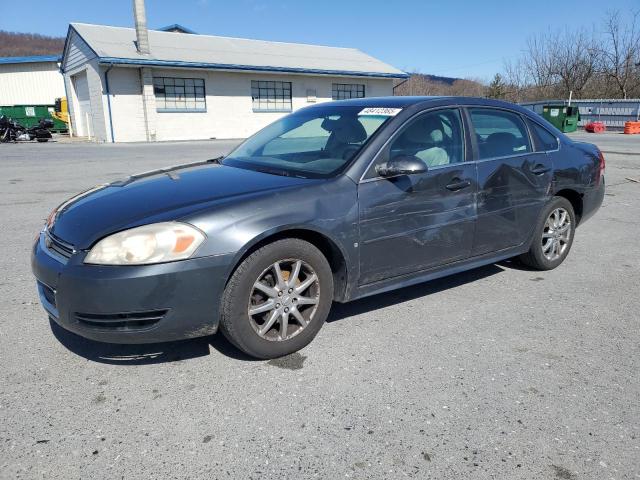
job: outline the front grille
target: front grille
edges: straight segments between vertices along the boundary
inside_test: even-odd
[[[158,323],[167,314],[168,310],[152,310],[154,311],[135,312],[108,314],[76,313],[75,317],[78,322],[84,326],[94,329],[114,331],[130,331],[147,329]]]
[[[65,258],[69,259],[74,252],[75,254],[75,250],[73,246],[64,242],[48,232],[46,232],[45,241],[47,248],[51,251]]]

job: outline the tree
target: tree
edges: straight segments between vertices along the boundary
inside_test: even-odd
[[[564,96],[568,96],[571,91],[578,98],[587,84],[595,75],[599,61],[600,52],[597,41],[593,33],[584,29],[566,30],[562,33],[557,32],[548,39],[549,62],[551,78],[562,85]]]
[[[614,11],[609,13],[605,21],[605,42],[601,51],[601,69],[607,77],[615,86],[620,96],[624,99],[628,98],[629,92],[640,87],[640,30],[638,26],[638,12],[633,13],[630,19],[626,24],[621,18],[619,11]]]
[[[500,73],[496,73],[493,79],[489,85],[487,91],[487,96],[490,98],[501,99],[506,97],[506,86],[503,79],[502,75]]]
[[[53,55],[61,55],[63,48],[65,39],[58,37],[50,37],[37,34],[21,33],[11,32],[0,30],[0,57],[5,56]]]

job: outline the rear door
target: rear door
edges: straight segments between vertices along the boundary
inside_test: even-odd
[[[472,252],[474,256],[521,245],[529,239],[538,217],[540,210],[548,198],[552,175],[552,161],[546,153],[534,151],[530,135],[524,120],[518,113],[503,109],[480,107],[472,107],[469,111],[473,132],[478,170],[478,215],[475,240]]]
[[[358,188],[360,225],[360,285],[367,284],[427,269],[468,257],[471,252],[475,219],[476,165],[472,162],[465,162],[465,135],[460,110],[450,108],[423,113],[406,123],[382,150],[365,175]],[[397,155],[415,156],[424,162],[428,169],[425,173],[386,178],[376,175],[375,166]]]

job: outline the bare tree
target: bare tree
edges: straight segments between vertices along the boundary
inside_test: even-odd
[[[530,82],[537,87],[546,87],[554,82],[554,75],[553,56],[550,50],[553,42],[551,33],[544,33],[539,35],[531,36],[527,41],[527,46],[520,67],[524,69],[525,74],[529,77]]]
[[[568,96],[571,91],[578,97],[587,84],[594,76],[597,70],[600,52],[594,33],[584,29],[566,30],[561,33],[557,32],[548,39],[548,47],[551,78],[563,87],[563,95]]]
[[[619,11],[614,11],[609,13],[605,21],[604,46],[601,52],[601,67],[603,72],[615,85],[619,95],[626,99],[630,91],[637,89],[640,85],[640,30],[638,26],[638,12],[633,13],[628,22],[623,22]]]
[[[530,100],[568,96],[570,92],[579,97],[598,73],[599,51],[594,33],[584,29],[551,31],[529,37],[522,55],[515,61],[506,61],[504,69],[507,86],[505,96],[510,100],[518,102]]]
[[[64,44],[64,38],[56,37],[51,37],[35,34],[11,32],[0,30],[0,57],[5,56],[51,55],[61,55]]]
[[[458,79],[449,87],[447,95],[460,96],[468,96],[481,97],[486,95],[486,86],[481,83],[480,81],[472,79]]]

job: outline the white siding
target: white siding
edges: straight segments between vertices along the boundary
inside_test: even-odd
[[[75,131],[78,136],[92,137],[92,126],[93,126],[88,82],[86,70],[71,77],[72,90],[73,92],[72,99],[74,106],[74,114],[72,122],[75,127]]]
[[[74,31],[70,29],[62,65],[68,96],[68,105],[71,122],[71,130],[74,135],[85,136],[90,133],[92,137],[99,141],[107,141],[106,125],[102,103],[102,88],[100,76],[98,72],[99,67],[96,56],[89,46]],[[83,123],[79,123],[77,97],[71,78],[78,75],[86,75],[90,101],[91,123],[87,128],[83,128]]]
[[[115,142],[146,141],[144,110],[140,74],[140,70],[136,68],[114,68],[109,71],[108,76],[114,138]],[[104,106],[108,121],[108,103]],[[105,90],[105,103],[106,101],[106,88]]]
[[[39,62],[36,63],[0,64],[0,105],[53,105],[56,98],[65,96],[63,77],[58,70],[57,62]]]
[[[64,71],[70,73],[74,73],[88,62],[96,58],[95,54],[82,38],[78,36],[74,30],[71,30],[68,39],[66,53],[63,57],[64,62],[62,66]]]
[[[379,79],[293,75],[286,75],[222,72],[210,72],[199,70],[186,71],[153,69],[153,75],[158,76],[205,78],[207,111],[203,113],[156,113],[156,140],[176,140],[222,138],[245,138],[287,113],[266,113],[253,111],[251,95],[251,80],[276,80],[292,82],[292,106],[294,110],[313,104],[307,102],[307,89],[316,90],[317,103],[331,100],[332,83],[357,83],[365,85],[365,93],[367,97],[384,96],[392,95],[393,80]],[[146,140],[140,136],[139,140]]]
[[[316,103],[331,101],[332,83],[351,83],[364,84],[366,97],[392,95],[393,80],[389,79],[372,79],[357,77],[330,77],[306,75],[288,75],[168,69],[144,69],[145,90],[148,96],[143,97],[141,69],[132,67],[113,67],[108,73],[110,94],[107,99],[105,77],[106,67],[98,65],[95,58],[76,72],[86,71],[90,101],[91,135],[97,141],[111,141],[111,128],[109,122],[109,100],[111,108],[111,121],[113,125],[113,138],[115,142],[126,142],[156,140],[160,141],[177,140],[245,138],[289,112],[276,113],[254,112],[251,97],[251,80],[271,80],[290,81],[292,85],[292,106],[294,110],[313,104],[307,101],[307,90],[316,90]],[[157,112],[151,86],[153,76],[188,78],[204,78],[207,108],[206,112]],[[70,107],[75,135],[88,135],[75,112],[78,103],[77,94],[71,94]]]
[[[110,141],[110,137],[107,131],[108,123],[106,122],[105,111],[103,104],[104,99],[103,92],[103,87],[100,69],[97,59],[94,59],[87,64],[87,75],[92,112],[93,132],[95,140],[101,142]]]
[[[98,142],[111,141],[107,129],[108,122],[105,114],[104,99],[100,69],[96,58],[79,69],[73,74],[65,73],[65,79],[69,79],[68,84],[71,88],[69,93],[70,97],[69,108],[73,134],[80,136],[89,136]],[[87,114],[89,118],[89,125],[85,126]],[[86,97],[88,94],[88,103]]]

